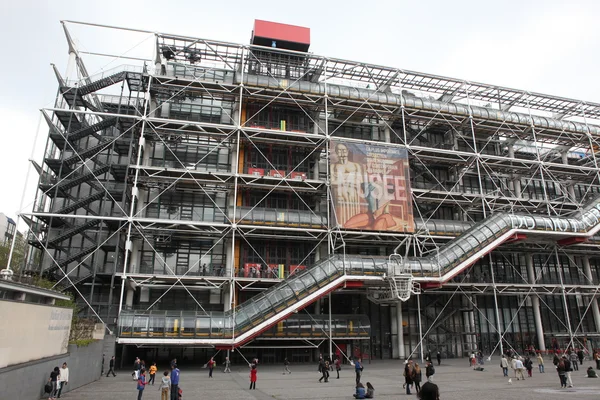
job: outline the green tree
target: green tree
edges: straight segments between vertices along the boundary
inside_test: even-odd
[[[16,240],[14,248],[13,255],[11,262],[11,269],[16,273],[20,272],[23,268],[25,264],[29,246],[26,239],[24,235],[20,233],[17,233],[15,241]],[[9,257],[11,248],[11,242],[7,242],[7,243],[0,245],[0,269],[3,269],[7,267]]]

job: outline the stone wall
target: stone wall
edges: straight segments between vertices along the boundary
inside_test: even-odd
[[[39,360],[23,363],[0,369],[0,388],[2,388],[1,399],[39,400],[43,395],[43,389],[52,369],[56,366],[61,367],[63,362],[67,362],[69,369],[69,383],[63,393],[90,383],[100,378],[104,340],[98,340],[84,347],[78,347],[74,345],[69,345],[67,354],[49,357]]]
[[[64,308],[50,305],[0,300],[0,314],[2,318],[2,324],[0,324],[0,368],[67,353],[73,310],[69,308]]]

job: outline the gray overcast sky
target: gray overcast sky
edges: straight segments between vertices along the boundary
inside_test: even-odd
[[[0,75],[2,80],[0,149],[4,152],[0,158],[0,211],[14,218],[19,207],[28,163],[39,119],[39,108],[51,106],[57,89],[50,63],[55,63],[63,74],[67,61],[67,47],[59,20],[74,20],[136,28],[244,43],[249,41],[254,18],[310,27],[311,31],[311,51],[318,54],[425,72],[596,102],[600,102],[598,71],[600,48],[599,22],[600,1],[545,1],[509,0],[492,2],[483,0],[398,1],[324,1],[265,1],[145,0],[64,1],[0,0],[0,29],[3,39]],[[128,49],[137,44],[144,36],[102,37],[100,29],[77,36],[83,48],[93,51],[104,51],[111,48]],[[34,159],[41,162],[46,132],[42,130]],[[33,192],[26,197],[25,208],[30,212]],[[37,175],[33,171],[30,180],[37,181]]]

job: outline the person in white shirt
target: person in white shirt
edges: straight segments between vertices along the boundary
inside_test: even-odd
[[[517,358],[519,359],[515,359],[515,368],[517,380],[521,380],[519,379],[525,380],[524,373],[523,375],[524,365],[521,359],[522,358]]]
[[[63,362],[61,370],[60,368],[59,387],[57,397],[58,398],[60,398],[62,390],[63,390],[68,383],[69,377],[69,370],[66,362]]]

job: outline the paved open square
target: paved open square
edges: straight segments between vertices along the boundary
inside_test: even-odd
[[[291,365],[292,375],[282,374],[283,366],[267,365],[259,366],[256,390],[249,390],[249,368],[240,365],[232,366],[232,374],[224,374],[221,369],[215,369],[214,378],[209,379],[207,369],[182,367],[180,385],[184,392],[183,400],[204,398],[224,400],[243,399],[353,399],[355,376],[351,366],[344,365],[338,380],[334,370],[328,383],[318,383],[317,364]],[[546,360],[546,374],[539,374],[536,364],[531,378],[518,382],[512,377],[512,384],[503,376],[497,357],[484,365],[484,371],[478,372],[469,367],[467,359],[443,360],[442,365],[436,368],[434,381],[440,387],[440,400],[486,399],[517,399],[521,400],[536,399],[599,399],[600,379],[586,378],[585,369],[593,363],[586,360],[580,370],[572,373],[574,388],[561,389],[559,379],[551,360]],[[403,364],[396,360],[377,360],[364,364],[363,383],[370,382],[375,386],[375,399],[396,399],[400,397],[417,397],[413,388],[412,395],[407,396],[402,388],[403,378]],[[111,400],[127,398],[135,399],[137,395],[136,384],[128,371],[120,371],[116,377],[103,377],[98,381],[64,395],[60,398],[78,400]],[[144,392],[143,400],[160,399],[158,383],[154,386],[148,386]]]

